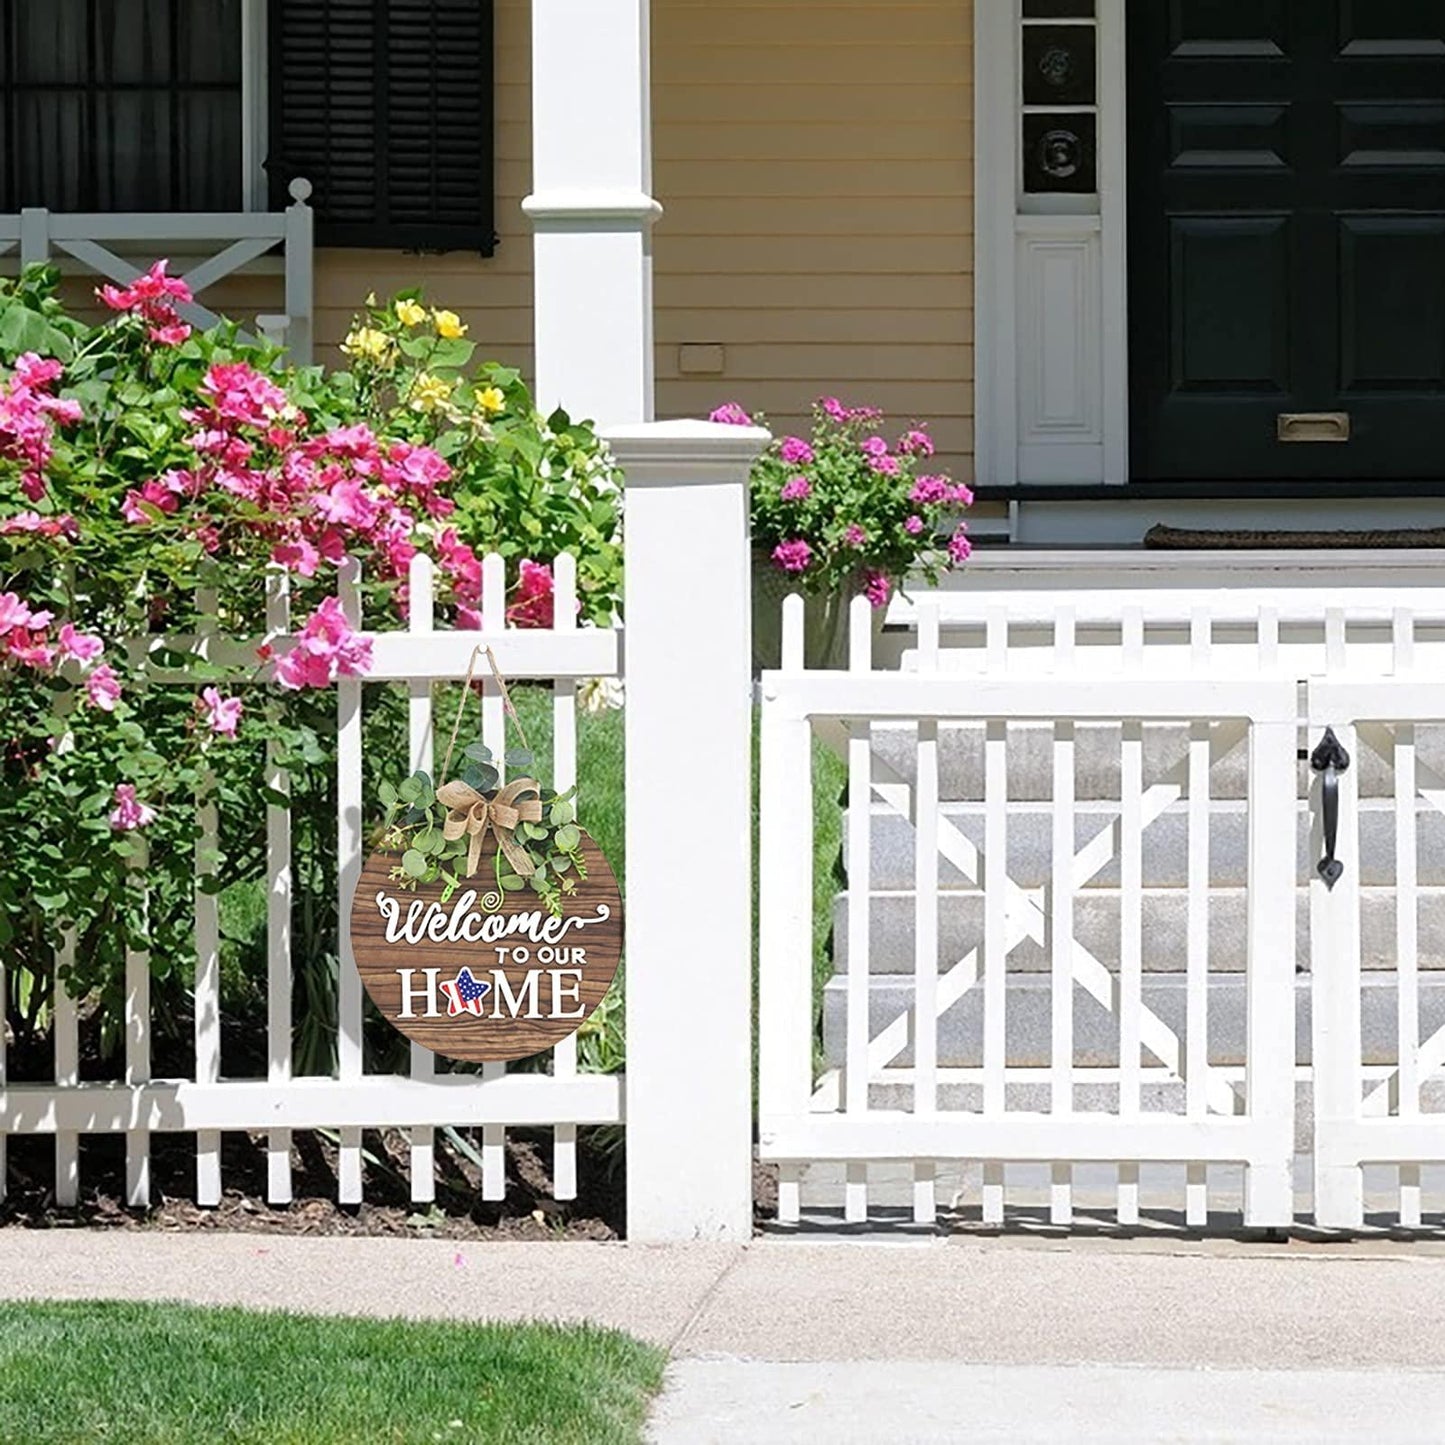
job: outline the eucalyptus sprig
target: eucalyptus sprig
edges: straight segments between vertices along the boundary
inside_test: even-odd
[[[388,876],[401,887],[415,889],[418,885],[442,882],[444,904],[466,882],[465,863],[470,843],[465,833],[449,840],[444,834],[449,809],[438,799],[434,782],[428,773],[419,770],[398,784],[383,779],[377,792],[386,811],[379,846],[383,852],[401,855]],[[512,834],[535,870],[524,879],[498,847],[491,865],[496,891],[480,893],[480,901],[494,911],[502,905],[506,894],[530,889],[554,916],[560,916],[564,897],[576,893],[577,883],[587,878],[582,831],[576,819],[575,787],[562,794],[544,792],[540,796],[542,821],[519,821]],[[502,778],[491,751],[481,742],[464,748],[460,780],[485,797],[494,793]],[[518,772],[531,769],[535,760],[528,750],[510,750],[505,756],[506,767]]]

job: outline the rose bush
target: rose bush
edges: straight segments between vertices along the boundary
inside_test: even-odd
[[[360,562],[366,627],[400,626],[409,561],[422,549],[436,559],[441,624],[478,625],[482,552],[494,547],[512,560],[508,613],[515,625],[551,624],[551,559],[578,548],[583,617],[610,620],[620,601],[620,497],[607,453],[588,427],[536,415],[517,374],[474,359],[459,320],[410,294],[361,318],[346,340],[350,367],[289,369],[275,347],[246,341],[230,323],[196,332],[179,315],[187,289],[160,263],[129,286],[99,289],[107,320],[94,326],[69,315],[56,298],[54,274],[34,269],[0,290],[0,824],[10,842],[0,866],[0,951],[17,1032],[40,1032],[49,1007],[54,946],[73,937],[72,992],[96,991],[114,1028],[127,952],[146,951],[154,977],[180,999],[194,958],[193,897],[263,871],[266,803],[289,803],[293,814],[299,1002],[308,1028],[324,1030],[335,979],[335,702],[325,690],[340,677],[364,677],[371,652],[341,605],[337,568],[348,556]],[[262,639],[242,675],[209,659],[204,636],[257,637],[267,573],[287,577],[295,645],[278,658]],[[379,686],[366,689],[368,775],[405,751],[405,697]],[[220,846],[198,853],[197,803],[219,803]],[[267,762],[291,773],[289,800],[264,787]]]

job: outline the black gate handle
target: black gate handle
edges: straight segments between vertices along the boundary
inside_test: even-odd
[[[1336,857],[1339,817],[1339,777],[1351,767],[1350,755],[1341,744],[1331,728],[1327,728],[1323,738],[1310,757],[1312,770],[1323,775],[1323,813],[1325,856],[1317,866],[1318,873],[1331,892],[1343,876],[1345,867]]]

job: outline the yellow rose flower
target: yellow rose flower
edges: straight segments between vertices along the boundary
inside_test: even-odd
[[[416,300],[407,299],[396,301],[394,309],[398,320],[407,327],[414,327],[425,321],[427,312]]]
[[[453,383],[429,373],[422,373],[416,377],[410,392],[409,402],[412,408],[420,411],[431,412],[450,399],[453,389]]]
[[[478,406],[489,415],[498,415],[506,409],[506,397],[500,388],[493,386],[475,389],[474,395]]]
[[[361,327],[349,333],[342,344],[341,349],[346,355],[384,364],[390,360],[393,354],[393,344],[385,333],[370,327]]]
[[[433,313],[434,325],[439,336],[445,339],[455,339],[465,336],[468,328],[460,320],[456,313],[448,310],[438,310]]]

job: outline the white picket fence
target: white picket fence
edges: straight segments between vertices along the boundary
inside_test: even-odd
[[[801,668],[801,614],[789,604],[784,666],[763,683],[761,860],[760,1133],[762,1156],[781,1168],[780,1219],[797,1223],[810,1181],[841,1165],[843,1220],[883,1218],[908,1190],[914,1220],[932,1222],[942,1204],[999,1224],[1019,1204],[1035,1205],[1041,1164],[1048,1218],[1058,1226],[1075,1218],[1075,1168],[1090,1171],[1090,1205],[1126,1227],[1140,1222],[1142,1166],[1160,1207],[1198,1228],[1223,1208],[1253,1227],[1287,1226],[1308,1203],[1308,1180],[1295,1180],[1297,1149],[1314,1152],[1313,1215],[1320,1224],[1356,1228],[1366,1215],[1365,1165],[1395,1169],[1393,1205],[1372,1185],[1370,1211],[1413,1226],[1422,1218],[1422,1166],[1445,1161],[1445,1018],[1439,1018],[1438,878],[1422,886],[1416,855],[1445,794],[1445,716],[1445,588],[1351,587],[1345,574],[1333,589],[1287,587],[960,591],[922,599],[900,667],[874,671],[865,603],[858,605],[850,670],[813,673]],[[846,894],[836,947],[847,968],[830,986],[824,1023],[834,1065],[814,1078],[809,748],[818,735],[849,761]],[[1356,757],[1341,787],[1343,880],[1331,893],[1319,878],[1319,780],[1302,790],[1299,748],[1316,744],[1328,724]],[[880,833],[906,834],[911,876],[872,881]],[[1314,927],[1296,936],[1306,878]],[[1302,807],[1316,815],[1308,856],[1300,836]],[[1308,1047],[1297,1051],[1296,1016],[1309,1008]],[[1390,859],[1375,847],[1386,812],[1393,841]],[[1378,1016],[1390,1006],[1397,1026],[1382,1042]],[[1311,964],[1309,980],[1296,985],[1296,957]],[[1101,1204],[1100,1165],[1115,1179]]]
[[[300,1077],[293,1072],[292,836],[288,809],[267,805],[267,1073],[263,1079],[224,1078],[221,1073],[220,926],[218,896],[196,889],[195,1077],[183,1080],[151,1077],[150,957],[137,950],[125,960],[124,1078],[109,1083],[80,1081],[77,1002],[56,979],[54,1083],[12,1083],[0,1089],[0,1135],[49,1132],[55,1135],[57,1201],[72,1206],[79,1196],[79,1136],[124,1133],[126,1144],[125,1194],[131,1206],[149,1203],[151,1135],[158,1131],[196,1131],[196,1198],[203,1206],[219,1203],[223,1187],[220,1148],[223,1130],[267,1132],[268,1200],[275,1205],[290,1202],[292,1130],[339,1129],[339,1201],[349,1205],[363,1198],[363,1128],[410,1130],[411,1196],[419,1204],[435,1199],[435,1131],[441,1125],[482,1127],[483,1198],[503,1199],[505,1128],[542,1125],[553,1129],[555,1197],[575,1199],[577,1126],[621,1123],[624,1079],[579,1073],[576,1036],[554,1048],[547,1072],[509,1072],[504,1065],[484,1065],[482,1075],[438,1072],[434,1054],[413,1043],[408,1076],[366,1072],[363,1054],[363,989],[344,922],[362,865],[364,828],[376,805],[362,794],[362,679],[344,679],[336,686],[340,960],[337,1014],[338,1066],[336,1077]],[[406,684],[409,695],[409,769],[435,770],[434,683],[461,681],[478,646],[490,647],[509,682],[540,682],[553,688],[552,781],[562,791],[577,782],[577,682],[583,678],[620,676],[619,630],[577,626],[575,558],[560,556],[555,565],[555,627],[546,631],[507,627],[505,560],[494,553],[483,560],[482,631],[437,630],[434,625],[434,570],[430,557],[418,556],[411,565],[407,630],[369,633],[375,662],[364,681]],[[236,686],[255,676],[255,639],[227,639],[208,634],[195,641],[202,656],[235,670]],[[268,575],[266,640],[283,656],[289,644],[290,617],[286,575]],[[501,691],[485,681],[481,738],[499,759],[508,747]],[[354,628],[361,625],[358,570],[350,563],[343,568],[339,594]],[[196,876],[216,844],[220,819],[213,804],[202,808]],[[287,793],[288,776],[273,762],[266,784]],[[57,948],[58,968],[73,961],[73,938]],[[186,683],[185,675],[157,670],[156,681]],[[157,637],[132,644],[140,652],[164,645]],[[0,1039],[0,1086],[5,1084],[3,1043]]]
[[[371,808],[362,791],[363,680],[345,679],[336,687],[340,956],[336,1070],[332,1077],[297,1076],[293,1064],[292,846],[288,810],[271,806],[267,821],[267,1066],[264,1078],[222,1076],[218,901],[196,889],[195,1076],[153,1077],[149,958],[138,950],[126,958],[123,1076],[103,1082],[81,1078],[78,1005],[57,989],[54,1078],[42,1083],[9,1079],[0,1036],[0,1195],[6,1184],[6,1135],[54,1136],[58,1202],[77,1202],[81,1137],[124,1136],[126,1199],[138,1207],[150,1199],[152,1135],[192,1131],[196,1137],[196,1199],[210,1205],[222,1197],[221,1135],[229,1130],[267,1136],[269,1201],[290,1200],[292,1131],[333,1130],[339,1141],[339,1201],[358,1204],[365,1188],[363,1129],[410,1130],[411,1196],[420,1204],[434,1198],[437,1128],[480,1127],[484,1198],[502,1199],[507,1128],[552,1129],[555,1197],[576,1197],[578,1127],[626,1123],[627,1235],[635,1241],[744,1240],[752,1236],[751,975],[751,685],[748,600],[747,484],[751,466],[770,439],[765,431],[689,421],[613,428],[606,436],[626,479],[626,1075],[602,1076],[579,1070],[576,1039],[556,1046],[544,1073],[484,1065],[481,1074],[441,1071],[430,1052],[413,1046],[406,1075],[368,1070],[363,1038],[364,993],[344,929]],[[435,755],[432,686],[464,679],[477,646],[490,647],[505,678],[553,687],[553,783],[564,790],[577,778],[577,681],[622,676],[622,629],[577,626],[575,560],[557,559],[552,630],[507,627],[505,565],[494,555],[484,560],[481,631],[437,630],[431,562],[419,557],[411,568],[407,629],[369,634],[374,661],[364,683],[404,684],[409,692],[410,765],[428,767]],[[257,642],[211,634],[195,640],[210,661],[233,669],[236,686],[254,674]],[[266,632],[281,653],[291,625],[285,581],[276,575],[266,595]],[[481,737],[497,756],[505,753],[506,709],[497,689],[486,686]],[[203,808],[196,873],[203,874],[220,819]],[[359,627],[359,577],[348,567],[341,579],[343,607]],[[285,793],[289,781],[273,756],[266,784]],[[73,944],[58,938],[56,965],[63,968]]]

